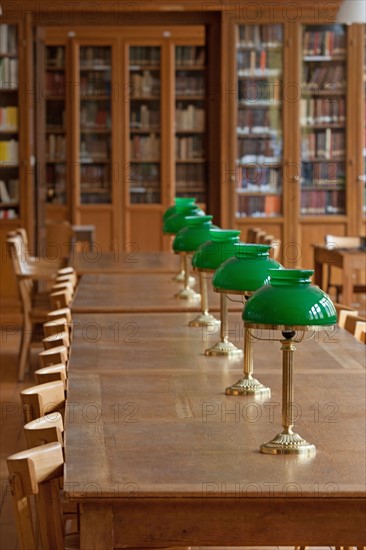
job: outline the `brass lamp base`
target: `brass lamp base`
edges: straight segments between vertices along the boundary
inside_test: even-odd
[[[192,327],[213,326],[220,326],[221,322],[221,321],[217,319],[212,315],[208,313],[201,313],[201,314],[196,317],[196,318],[189,322],[189,326]]]
[[[182,271],[174,277],[173,278],[172,280],[176,282],[184,282],[185,278],[185,276],[184,271]],[[195,283],[196,282],[195,277],[191,276],[188,277],[188,282],[189,286],[193,286]]]
[[[230,342],[226,341],[220,341],[210,348],[204,351],[206,356],[230,356],[239,355],[243,354],[243,350],[238,348]]]
[[[316,449],[315,445],[309,443],[296,433],[288,433],[282,432],[276,436],[270,441],[260,446],[260,452],[267,454],[292,454],[312,456],[316,455]]]
[[[250,377],[240,378],[236,383],[231,386],[226,388],[225,393],[227,395],[237,396],[248,395],[257,395],[261,394],[266,393],[270,396],[271,392],[270,388],[263,385],[257,379]]]
[[[173,296],[178,299],[179,299],[199,301],[201,299],[201,295],[195,291],[191,288],[188,287],[181,290]]]

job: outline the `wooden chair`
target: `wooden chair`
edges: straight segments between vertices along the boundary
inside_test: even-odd
[[[366,322],[362,321],[357,321],[356,323],[354,335],[356,339],[365,344],[366,344]]]
[[[20,241],[18,237],[11,237],[7,239],[7,250],[11,258],[17,282],[18,291],[22,307],[22,331],[19,354],[18,365],[18,379],[22,381],[26,372],[29,358],[30,349],[32,345],[41,343],[42,333],[41,325],[47,321],[47,313],[51,308],[48,293],[38,293],[35,286],[35,282],[41,280],[50,280],[50,272],[34,268],[30,269],[21,257],[20,246]]]
[[[64,429],[63,420],[61,414],[57,412],[48,414],[29,422],[24,425],[24,431],[27,443],[28,449],[53,442],[58,442],[63,446],[63,435]]]
[[[20,546],[22,550],[39,550],[39,538],[43,549],[51,550],[78,549],[80,542],[78,533],[66,534],[65,524],[62,512],[62,507],[60,485],[62,481],[64,462],[62,445],[58,442],[53,442],[20,452],[8,457],[7,462],[9,477],[13,498],[14,509]]]
[[[29,241],[27,232],[25,228],[17,228],[14,233],[19,236],[21,240],[21,250],[24,257],[24,261],[31,267],[34,267],[49,270],[55,276],[58,270],[64,267],[66,263],[64,259],[60,259],[59,261],[51,260],[43,257],[33,256],[30,254],[29,247]]]
[[[274,260],[278,261],[279,255],[280,257],[281,240],[277,239],[272,235],[266,235],[263,242],[265,244],[269,244],[271,247],[271,256],[272,256]]]
[[[46,322],[43,325],[43,330],[45,337],[50,336],[55,334],[59,334],[63,332],[68,332],[66,333],[70,334],[70,325],[66,317],[62,317]]]
[[[355,309],[349,306],[335,302],[334,301],[334,305],[337,313],[337,323],[339,327],[344,328],[347,315],[358,315],[358,311]]]
[[[50,413],[60,412],[63,416],[65,404],[65,392],[64,383],[60,380],[56,381],[50,382],[30,387],[21,391],[20,395],[23,413],[24,423],[27,423],[38,418]]]
[[[45,350],[57,347],[64,346],[67,348],[71,347],[70,346],[70,342],[69,333],[68,331],[64,331],[57,334],[53,334],[44,338],[42,340]]]
[[[353,335],[355,335],[356,327],[357,323],[359,322],[364,323],[366,322],[366,318],[358,316],[359,315],[348,315],[346,318],[344,328]]]
[[[54,309],[59,309],[69,307],[72,301],[72,295],[66,290],[60,290],[62,291],[52,292],[50,293],[49,298],[51,304],[51,308]]]
[[[69,356],[69,351],[67,347],[63,346],[58,346],[60,347],[48,349],[43,351],[38,354],[39,364],[40,368],[48,367],[52,365],[63,364],[67,365],[68,360]]]
[[[257,233],[261,231],[260,228],[248,228],[247,232],[246,241],[248,243],[255,243],[256,241],[256,237]]]
[[[69,326],[71,326],[72,319],[71,312],[70,308],[66,307],[48,312],[47,317],[49,322],[50,321],[55,320],[61,318],[66,318],[68,322]]]
[[[361,237],[336,236],[327,234],[329,235],[325,235],[325,245],[329,247],[335,248],[359,248],[361,245]],[[336,301],[339,302],[342,291],[342,284],[333,281],[332,276],[332,271],[338,269],[330,264],[327,264],[328,269],[327,276],[327,284],[326,291],[329,295],[331,289],[334,288],[336,293]],[[358,294],[366,293],[366,283],[358,281],[353,286],[353,293]],[[363,276],[358,273],[358,277],[359,279]]]

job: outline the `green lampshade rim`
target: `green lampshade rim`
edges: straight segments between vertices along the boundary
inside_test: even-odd
[[[256,323],[248,322],[244,320],[244,324],[246,328],[260,329],[265,330],[280,330],[284,332],[299,331],[314,331],[329,330],[333,329],[336,325],[336,323],[328,325],[284,325]]]

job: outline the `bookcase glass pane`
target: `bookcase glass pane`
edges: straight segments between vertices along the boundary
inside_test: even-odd
[[[130,204],[142,203],[146,204],[161,203],[161,107],[160,103],[161,77],[160,61],[161,53],[159,46],[136,46],[129,46],[129,161],[128,181]]]
[[[236,217],[274,217],[282,215],[282,106],[281,95],[283,75],[283,26],[279,24],[247,25],[242,24],[236,27],[237,83],[237,133],[236,176]]]
[[[67,168],[66,149],[66,123],[65,125],[66,102],[65,47],[56,45],[47,45],[45,53],[46,64],[45,69],[45,92],[44,96],[45,100],[45,160],[46,164],[44,177],[46,181],[46,192],[47,202],[51,204],[66,204],[67,200],[66,191]]]
[[[111,152],[112,137],[111,110],[111,81],[112,77],[111,46],[80,46],[80,171],[80,204],[110,204],[112,199],[112,176],[111,165],[112,161]]]
[[[20,215],[20,206],[19,197],[20,189],[18,149],[19,142],[18,87],[18,29],[16,25],[0,24],[0,31],[0,219],[17,219]]]
[[[329,215],[346,214],[345,180],[346,166],[346,27],[339,25],[303,25],[302,32],[301,111],[300,115],[301,135],[301,215]]]
[[[175,166],[176,196],[181,197],[189,196],[196,198],[197,202],[205,204],[207,200],[206,137],[205,80],[205,48],[201,45],[180,45],[175,47]]]

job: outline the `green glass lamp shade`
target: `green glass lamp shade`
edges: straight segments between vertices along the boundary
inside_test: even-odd
[[[176,235],[173,242],[173,248],[174,252],[194,252],[201,244],[209,239],[209,231],[212,226],[212,220],[213,216],[209,215],[203,215],[201,216],[186,216],[185,219],[186,226],[181,229]]]
[[[215,290],[221,291],[225,290],[228,293],[239,293],[255,291],[263,285],[269,283],[270,275],[270,270],[282,269],[282,265],[269,256],[270,245],[258,244],[249,244],[240,242],[233,245],[235,256],[228,259],[220,265],[213,275],[212,284]]]
[[[177,203],[175,206],[176,212],[169,216],[163,222],[163,232],[171,234],[177,234],[179,230],[186,226],[186,222],[185,218],[188,216],[201,216],[206,215],[204,211],[194,203],[191,202],[186,204],[184,203]]]
[[[163,222],[172,215],[176,213],[177,211],[177,205],[182,205],[190,207],[195,206],[196,201],[196,197],[175,197],[174,201],[174,205],[171,206],[164,212],[163,217]]]
[[[231,257],[234,256],[234,243],[239,241],[240,230],[214,228],[210,228],[209,233],[211,239],[201,244],[192,257],[192,266],[197,269],[213,271],[217,269],[222,262]]]
[[[268,325],[280,327],[322,327],[334,325],[337,321],[336,311],[333,303],[327,294],[317,287],[311,285],[311,276],[314,270],[288,269],[281,270],[270,270],[270,283],[256,291],[248,301],[242,315],[243,319],[248,326],[261,325]]]

